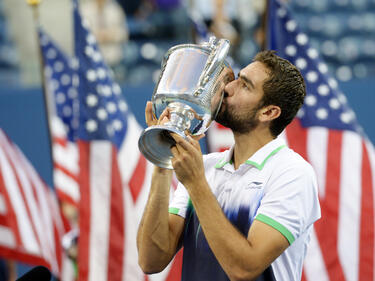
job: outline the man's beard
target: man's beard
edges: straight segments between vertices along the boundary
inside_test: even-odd
[[[238,114],[234,109],[226,104],[224,109],[221,109],[215,119],[215,121],[222,125],[231,129],[235,133],[244,134],[249,132],[256,128],[260,121],[256,119],[256,114],[260,107],[253,109],[246,115],[242,114]]]

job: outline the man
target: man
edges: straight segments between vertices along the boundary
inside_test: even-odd
[[[238,78],[226,85],[223,103],[216,121],[233,130],[235,145],[226,152],[209,154],[202,157],[198,140],[191,137],[187,141],[173,134],[176,144],[172,149],[173,157],[172,162],[175,173],[180,183],[168,211],[171,171],[155,167],[149,198],[138,232],[137,243],[139,254],[139,263],[145,273],[155,273],[164,269],[183,244],[184,250],[182,280],[300,280],[303,262],[313,224],[320,216],[316,178],[312,168],[305,160],[287,147],[282,140],[277,137],[292,120],[303,103],[305,92],[304,80],[295,66],[277,56],[271,50],[258,54],[252,63],[240,71]],[[146,105],[146,120],[149,125],[156,124],[152,116],[151,103]]]

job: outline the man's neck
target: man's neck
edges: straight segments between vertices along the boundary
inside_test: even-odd
[[[234,133],[234,137],[235,141],[233,154],[232,159],[234,164],[234,168],[236,169],[253,155],[257,151],[262,147],[274,139],[274,138],[270,133],[268,129],[257,129],[245,134]]]

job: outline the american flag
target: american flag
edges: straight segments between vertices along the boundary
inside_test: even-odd
[[[308,36],[299,30],[296,22],[291,16],[287,8],[275,0],[271,0],[269,6],[269,21],[268,32],[270,49],[277,50],[279,55],[289,60],[299,68],[306,81],[307,93],[304,105],[298,113],[298,118],[286,129],[286,137],[291,148],[300,154],[312,164],[318,176],[319,192],[322,214],[322,218],[315,224],[310,247],[305,261],[304,274],[305,280],[374,280],[374,192],[375,160],[374,148],[359,125],[354,113],[349,106],[343,93],[339,90],[337,81],[329,75],[327,65],[322,62],[317,51],[310,46]]]
[[[90,218],[80,223],[80,261],[79,268],[80,274],[79,279],[102,280],[163,280],[172,281],[180,279],[181,253],[165,271],[152,277],[144,276],[137,263],[136,238],[137,226],[141,219],[147,198],[151,180],[153,165],[145,159],[138,149],[138,140],[142,130],[135,118],[131,113],[121,94],[121,89],[113,80],[111,72],[104,62],[96,42],[95,38],[89,30],[88,24],[81,18],[77,4],[74,0],[75,52],[79,66],[79,85],[78,89],[80,104],[78,139],[80,155],[80,180],[81,190],[80,217]],[[103,246],[103,242],[109,244],[107,248]],[[121,220],[124,227],[120,230]],[[112,194],[108,193],[112,187]]]
[[[79,101],[78,98],[78,88],[79,79],[76,73],[77,65],[77,60],[68,58],[57,46],[40,26],[38,31],[40,46],[44,64],[44,73],[46,81],[45,89],[48,93],[49,115],[51,125],[53,164],[54,168],[53,172],[54,186],[60,200],[72,204],[77,207],[79,202],[80,196],[78,181],[78,174],[79,170],[78,163],[78,150],[76,142],[78,126]]]
[[[137,264],[136,237],[137,226],[142,215],[148,194],[153,166],[139,153],[137,142],[142,129],[130,111],[122,95],[120,86],[113,81],[111,71],[103,60],[95,38],[89,30],[88,23],[81,19],[77,1],[73,1],[75,45],[75,57],[69,60],[44,32],[40,32],[40,40],[47,76],[47,88],[54,99],[56,110],[51,123],[54,140],[54,177],[56,188],[60,189],[60,198],[76,204],[79,208],[79,223],[80,235],[79,239],[78,280],[147,280]],[[151,280],[180,280],[178,266],[181,262],[181,256],[164,272],[149,278]],[[56,178],[56,170],[60,176]]]
[[[288,8],[276,0],[270,0],[268,7],[268,28],[267,32],[269,49],[276,50],[278,55],[287,59],[299,68],[305,79],[307,90],[307,94],[304,105],[293,122],[286,129],[283,134],[286,138],[289,146],[311,163],[315,170],[318,178],[319,194],[322,213],[322,218],[316,222],[305,261],[302,279],[311,281],[320,280],[374,280],[374,194],[375,172],[375,153],[374,148],[357,122],[354,112],[350,108],[344,95],[339,89],[337,81],[329,75],[327,65],[321,60],[317,51],[310,46],[308,36],[299,30],[297,23],[292,17]],[[212,144],[221,147],[231,144]],[[221,133],[224,134],[225,130],[221,128]]]
[[[32,265],[43,265],[47,267],[58,277],[60,273],[63,254],[61,244],[61,239],[65,231],[55,193],[43,181],[27,159],[16,145],[10,141],[4,132],[0,128],[0,256]]]
[[[73,1],[74,11],[74,26],[75,54],[78,65],[78,74],[79,110],[77,138],[79,157],[79,181],[81,194],[79,207],[79,227],[80,231],[78,257],[78,280],[138,280],[144,277],[138,267],[135,246],[135,223],[133,203],[130,182],[133,172],[138,169],[143,173],[146,169],[146,161],[135,152],[135,146],[127,143],[131,137],[129,132],[136,133],[132,127],[135,121],[121,95],[121,88],[113,81],[110,71],[105,63],[97,45],[95,38],[88,29],[88,24],[81,19],[77,1]],[[134,188],[140,188],[145,175],[141,173],[135,179],[138,185]]]

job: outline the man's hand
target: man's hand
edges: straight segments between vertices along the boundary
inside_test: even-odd
[[[203,157],[198,140],[205,136],[204,134],[197,136],[193,137],[189,135],[187,136],[187,140],[176,134],[171,134],[175,141],[176,141],[176,145],[171,148],[171,151],[173,155],[172,161],[172,165],[179,181],[189,190],[195,186],[194,182],[204,179],[205,175],[203,161]]]
[[[179,181],[185,185],[185,187],[195,180],[204,178],[204,172],[203,159],[201,149],[198,141],[206,135],[202,134],[197,136],[191,136],[186,130],[185,134],[188,135],[188,141],[176,134],[171,134],[175,141],[176,141],[176,145],[171,148],[171,151],[173,155],[172,162],[176,175]],[[145,119],[148,126],[158,125],[162,125],[169,122],[170,112],[167,106],[161,115],[158,120],[152,110],[152,102],[148,101],[146,105],[145,112]],[[159,172],[166,169],[156,167],[156,170]],[[201,172],[195,179],[196,172]],[[193,171],[190,166],[196,170]]]
[[[152,102],[150,101],[148,101],[145,108],[145,119],[146,123],[148,126],[159,125],[163,124],[169,121],[170,120],[168,118],[170,114],[169,109],[167,106],[161,115],[159,119],[157,119],[152,109]]]

